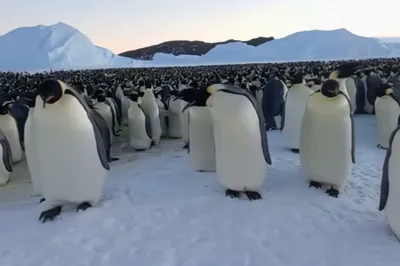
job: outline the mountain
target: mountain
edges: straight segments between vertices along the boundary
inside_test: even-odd
[[[128,57],[134,59],[149,60],[153,59],[153,56],[158,53],[169,54],[176,56],[183,55],[188,55],[201,56],[207,53],[218,45],[240,42],[252,46],[258,46],[267,42],[274,40],[274,37],[260,37],[245,41],[233,40],[233,39],[222,42],[218,42],[212,43],[200,41],[191,41],[183,40],[169,41],[154,45],[142,48],[121,53],[118,55]]]
[[[356,35],[344,29],[330,30],[317,30],[298,32],[283,38],[272,40],[261,37],[245,42],[231,40],[221,43],[204,46],[204,42],[186,42],[182,41],[182,46],[168,45],[161,50],[169,53],[149,51],[141,55],[147,59],[152,58],[152,60],[137,60],[117,55],[106,49],[99,47],[92,43],[90,39],[78,30],[63,23],[53,25],[18,28],[0,37],[0,71],[35,71],[55,69],[75,69],[164,66],[200,65],[292,61],[315,60],[354,59],[400,56],[400,43],[385,43],[375,38],[369,38]],[[192,51],[185,55],[187,47],[191,47]],[[183,47],[180,51],[177,47]]]
[[[299,32],[261,44],[256,47],[240,42],[236,42],[218,45],[203,56],[177,56],[161,54],[154,55],[154,63],[162,61],[164,63],[186,65],[203,64],[220,64],[243,63],[255,63],[268,62],[318,60],[354,59],[399,56],[400,52],[393,47],[382,43],[376,38],[363,37],[354,34],[345,29],[338,29],[336,30],[315,30]]]
[[[54,69],[68,69],[72,68],[77,69],[128,66],[134,66],[141,62],[124,57],[121,57],[104,48],[96,46],[82,33],[78,30],[64,23],[59,23],[51,26],[45,26],[41,25],[33,27],[24,27],[15,29],[0,37],[0,70],[22,71]]]

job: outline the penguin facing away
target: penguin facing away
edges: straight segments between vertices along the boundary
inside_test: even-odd
[[[100,197],[109,166],[103,143],[101,134],[92,116],[93,112],[86,103],[82,95],[61,81],[55,80],[46,80],[38,87],[38,94],[44,105],[35,107],[35,115],[31,122],[38,126],[34,136],[36,143],[38,160],[42,177],[42,187],[48,209],[41,213],[39,220],[52,220],[61,213],[63,203],[71,203],[78,204],[77,211],[86,209],[96,204]],[[32,159],[27,156],[27,160]]]
[[[263,183],[267,173],[271,160],[269,153],[266,132],[261,116],[256,99],[250,92],[234,85],[225,85],[217,84],[208,87],[207,92],[212,95],[207,99],[207,105],[210,109],[213,120],[213,127],[216,155],[216,170],[219,181],[226,189],[226,195],[235,198],[240,197],[240,192],[244,192],[250,200],[262,199],[258,191]]]
[[[0,163],[0,186],[5,184],[9,182],[10,181],[10,177],[13,171],[12,164],[12,159],[11,148],[7,139],[3,132],[0,129],[0,153],[2,157],[2,159]]]
[[[389,142],[389,147],[387,150],[382,172],[381,189],[379,208],[379,212],[380,211],[384,210],[385,215],[392,230],[398,239],[400,239],[400,214],[398,210],[400,199],[400,164],[398,163],[400,159],[400,136],[399,132],[400,126],[393,131],[390,137]]]
[[[350,101],[346,95],[340,89],[339,83],[335,80],[327,80],[322,86],[321,90],[314,93],[309,97],[302,121],[300,144],[300,164],[303,172],[310,185],[319,189],[323,185],[328,186],[327,194],[333,197],[338,197],[339,193],[343,190],[347,180],[351,174],[352,165],[355,161],[354,150],[354,128]]]
[[[393,93],[392,84],[387,83],[381,85],[376,91],[376,98],[374,107],[376,116],[379,141],[378,147],[386,149],[389,147],[389,139],[392,133],[397,127],[399,125],[400,111],[400,103],[396,96]]]

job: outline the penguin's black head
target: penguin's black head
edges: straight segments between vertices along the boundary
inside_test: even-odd
[[[6,105],[1,105],[0,108],[0,115],[5,115],[9,114],[9,110]]]
[[[304,77],[302,73],[298,73],[291,79],[291,83],[294,84],[302,84],[304,81]]]
[[[354,74],[356,72],[357,68],[357,67],[356,63],[352,62],[348,63],[345,63],[339,66],[329,77],[334,79],[337,78],[347,78]]]
[[[37,93],[41,98],[43,101],[43,107],[44,109],[46,104],[53,104],[60,100],[63,95],[63,87],[61,83],[57,80],[56,80],[50,79],[52,80],[47,80],[40,84],[38,88]]]
[[[326,81],[325,81],[322,86],[321,89],[321,93],[325,96],[329,98],[331,98],[335,97],[339,94],[340,90],[340,88],[339,83],[335,80],[330,79]]]
[[[145,93],[146,92],[139,91],[141,92],[138,92],[139,97],[143,97]]]
[[[133,93],[129,95],[128,98],[134,102],[138,102],[139,97],[140,97],[138,93]]]
[[[97,101],[100,102],[105,102],[106,98],[106,94],[104,93],[100,93],[102,94],[97,94],[96,97]]]
[[[378,97],[382,97],[386,95],[390,95],[393,94],[393,84],[389,83],[384,83],[376,89],[376,96]]]

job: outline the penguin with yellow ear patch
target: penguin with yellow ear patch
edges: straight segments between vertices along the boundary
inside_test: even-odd
[[[354,129],[350,102],[344,92],[340,90],[340,84],[335,80],[330,79],[323,84],[320,91],[317,91],[308,98],[307,105],[302,119],[300,143],[300,162],[301,168],[309,185],[318,188],[323,186],[327,186],[327,193],[333,197],[338,197],[339,193],[343,190],[346,183],[351,174],[352,165],[355,161],[354,152]]]
[[[254,95],[249,91],[233,85],[218,84],[208,87],[207,92],[212,95],[208,97],[206,103],[211,113],[213,124],[213,130],[215,147],[216,169],[219,182],[226,188],[226,195],[235,198],[240,197],[240,193],[243,191],[250,200],[257,200],[262,198],[259,191],[264,181],[271,162],[270,154],[268,149],[267,136],[264,124],[262,120],[261,110]]]
[[[355,104],[355,100],[356,94],[355,96],[355,92],[353,89],[350,94],[346,86],[346,82],[349,77],[350,79],[352,74],[353,75],[357,69],[357,65],[354,63],[345,63],[340,65],[339,65],[336,70],[332,72],[329,76],[329,80],[330,79],[336,80],[339,84],[339,87],[340,91],[344,94],[350,99],[351,103]]]
[[[378,147],[380,148],[387,149],[389,146],[389,139],[391,134],[397,127],[399,123],[400,110],[399,99],[394,95],[393,90],[393,85],[389,83],[385,83],[380,86],[376,91],[376,95],[377,97],[374,104],[377,123],[378,134],[379,138],[379,142]]]

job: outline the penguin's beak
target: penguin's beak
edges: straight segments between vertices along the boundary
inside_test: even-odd
[[[47,103],[56,96],[50,95],[52,96],[49,96],[45,99],[43,101],[43,108],[45,108],[46,104]]]

